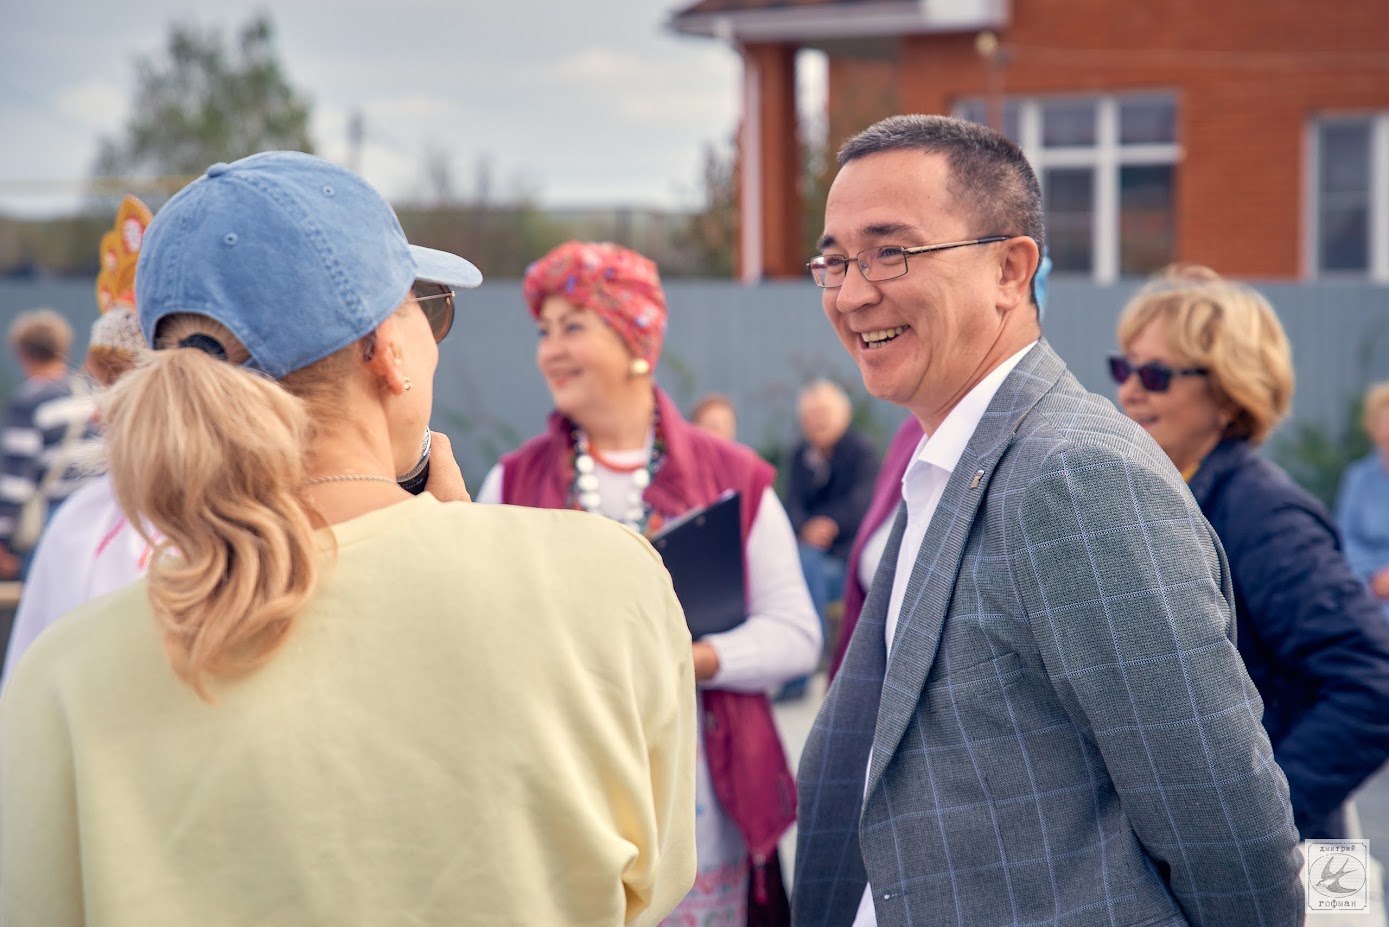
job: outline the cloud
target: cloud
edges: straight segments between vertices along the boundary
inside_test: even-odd
[[[367,100],[361,108],[370,134],[373,125],[392,128],[415,136],[432,125],[467,118],[468,107],[454,97],[417,91],[387,96],[380,96]]]
[[[562,93],[571,104],[606,120],[630,121],[638,127],[681,126],[688,132],[690,125],[705,124],[717,125],[728,119],[731,108],[736,105],[732,84],[737,75],[737,63],[726,53],[703,55],[698,67],[676,67],[657,55],[644,55],[604,48],[593,47],[575,51],[533,74],[531,79],[542,92]]]
[[[601,48],[590,48],[573,53],[542,70],[539,75],[553,82],[577,82],[587,84],[591,87],[607,87],[643,80],[650,76],[650,63],[638,55]]]
[[[94,131],[106,134],[114,132],[124,123],[129,107],[129,95],[126,89],[113,81],[102,79],[88,79],[65,89],[58,94],[55,101],[57,109],[67,116],[84,124]]]
[[[736,119],[741,72],[737,56],[722,44],[673,36],[663,24],[678,0],[609,0],[588,4],[562,4],[547,0],[509,0],[501,4],[437,4],[422,0],[343,0],[325,20],[322,4],[305,0],[280,0],[274,6],[277,53],[291,83],[312,105],[312,136],[321,154],[346,163],[350,155],[347,124],[352,112],[363,113],[366,133],[359,159],[361,170],[388,195],[410,195],[424,180],[427,151],[447,151],[464,187],[470,187],[481,158],[493,165],[497,190],[506,191],[519,176],[546,202],[671,203],[673,187],[695,181],[704,142],[725,139]],[[70,14],[56,21],[46,7],[20,4],[0,32],[0,119],[9,142],[0,177],[81,180],[89,169],[99,136],[117,130],[126,116],[137,54],[161,54],[171,23],[188,18],[187,0],[151,0],[116,12],[94,0],[71,0]],[[229,38],[247,17],[225,11],[199,14],[193,21],[222,29]]]

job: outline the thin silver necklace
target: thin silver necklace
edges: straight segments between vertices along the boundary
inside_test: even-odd
[[[392,477],[376,475],[351,474],[318,477],[306,480],[306,485],[312,485],[330,482],[347,481],[377,481],[395,484],[396,480]]]

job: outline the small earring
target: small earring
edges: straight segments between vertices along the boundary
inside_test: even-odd
[[[650,363],[645,358],[635,358],[632,362],[630,368],[632,375],[637,376],[641,376],[650,373],[651,369]]]
[[[412,381],[410,377],[406,377],[403,382],[403,386],[405,391],[409,391],[412,389],[413,385]]]

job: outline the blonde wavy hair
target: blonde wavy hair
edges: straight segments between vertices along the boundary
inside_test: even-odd
[[[1216,401],[1233,409],[1233,417],[1222,437],[1244,438],[1254,445],[1261,444],[1289,412],[1295,384],[1290,344],[1273,308],[1261,294],[1246,285],[1224,279],[1210,269],[1196,265],[1178,265],[1161,272],[1126,305],[1118,320],[1118,341],[1124,351],[1152,322],[1162,323],[1168,344],[1179,364],[1205,368]]]
[[[249,353],[227,328],[205,316],[183,314],[166,318],[159,331],[159,348],[107,390],[102,400],[111,473],[119,503],[155,550],[148,577],[149,597],[173,672],[209,702],[209,679],[235,677],[262,666],[286,640],[296,619],[314,593],[319,575],[320,547],[314,532],[325,524],[305,495],[309,445],[318,423],[332,421],[354,367],[374,350],[374,333],[278,382],[240,366]],[[212,336],[227,349],[227,361],[198,349],[167,349],[195,332]]]

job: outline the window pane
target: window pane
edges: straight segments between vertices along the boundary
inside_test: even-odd
[[[991,115],[991,105],[989,101],[977,100],[967,100],[956,105],[955,114],[958,118],[984,125],[990,125]],[[1017,143],[1019,136],[1019,108],[1016,102],[1004,101],[1002,105],[1002,134]]]
[[[980,124],[987,124],[987,112],[985,104],[981,101],[975,100],[968,100],[957,104],[953,114],[958,118]]]
[[[1174,166],[1170,165],[1154,166],[1129,166],[1120,168],[1120,273],[1126,275],[1149,274],[1172,262],[1174,254],[1175,224]]]
[[[1044,207],[1047,218],[1048,250],[1057,272],[1090,273],[1092,269],[1094,214],[1094,172],[1090,168],[1045,170],[1042,177]]]
[[[1119,99],[1120,144],[1169,143],[1176,141],[1176,101],[1169,97],[1135,97]]]
[[[1323,208],[1320,217],[1319,265],[1321,269],[1327,271],[1368,271],[1368,209],[1365,204],[1360,206]]]
[[[1003,121],[1002,132],[1008,138],[1016,143],[1020,143],[1020,107],[1015,103],[1005,103],[1002,112]]]
[[[1082,146],[1094,146],[1096,139],[1096,103],[1092,100],[1054,100],[1041,103],[1043,145],[1047,147]]]
[[[1367,123],[1353,124],[1331,124],[1320,126],[1320,188],[1322,193],[1362,193],[1368,195],[1370,170],[1369,163],[1370,131]]]
[[[1322,271],[1367,271],[1369,267],[1370,145],[1370,127],[1368,122],[1322,124],[1318,130],[1319,153],[1318,204],[1318,264]]]

